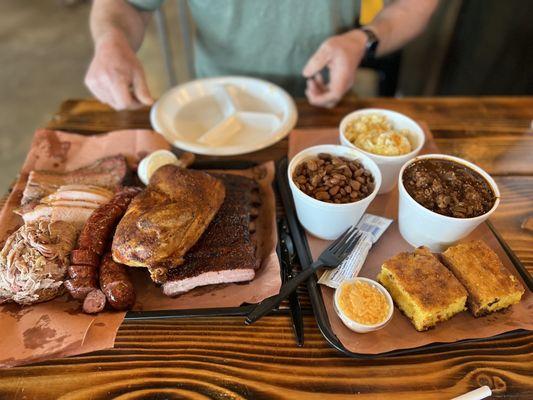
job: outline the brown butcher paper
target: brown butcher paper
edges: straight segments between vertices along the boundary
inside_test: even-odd
[[[466,240],[480,239],[486,242],[498,255],[506,268],[522,282],[526,291],[520,303],[502,311],[475,319],[469,312],[463,312],[425,332],[418,332],[407,318],[395,307],[393,318],[384,329],[364,334],[355,333],[345,326],[335,312],[333,306],[334,289],[321,285],[320,288],[332,330],[344,346],[351,352],[365,354],[377,354],[402,349],[415,348],[432,343],[441,342],[449,343],[465,339],[485,338],[518,329],[533,330],[533,296],[515,269],[510,259],[486,224],[481,224]],[[392,192],[377,196],[366,211],[370,213],[395,220],[370,251],[359,276],[370,278],[375,280],[383,262],[397,253],[405,251],[413,251],[413,247],[406,242],[400,234],[397,221],[398,203],[398,191],[396,187]],[[293,130],[289,138],[289,158],[305,148],[325,144],[338,144],[338,130],[330,129]],[[307,234],[310,249],[314,260],[328,246],[328,242]],[[429,130],[426,127],[426,144],[420,153],[438,153],[438,149]]]
[[[97,315],[88,315],[81,312],[80,303],[64,295],[51,301],[24,307],[11,303],[0,305],[0,325],[2,329],[2,339],[0,343],[0,367],[8,367],[60,357],[70,356],[113,347],[116,334],[125,316],[124,312],[105,311]],[[261,267],[257,272],[256,278],[250,283],[222,285],[200,288],[173,299],[163,295],[160,288],[150,281],[148,274],[141,268],[132,268],[132,274],[137,292],[137,302],[134,309],[139,310],[185,309],[238,306],[245,302],[255,303],[278,292],[281,284],[279,264],[275,252],[276,241],[275,202],[271,184],[274,177],[274,164],[270,162],[248,170],[238,171],[225,171],[255,178],[259,184],[262,203],[256,223],[258,254],[261,260]],[[4,243],[6,238],[22,224],[22,219],[12,211],[19,206],[28,175],[31,170],[67,171],[88,165],[100,158],[121,153],[125,155],[131,167],[135,168],[141,158],[155,150],[169,148],[169,144],[157,133],[147,130],[128,130],[111,132],[103,135],[87,136],[48,130],[38,130],[35,134],[31,147],[17,181],[0,214],[0,246]]]

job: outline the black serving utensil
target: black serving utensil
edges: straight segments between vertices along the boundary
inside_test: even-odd
[[[330,268],[335,268],[340,265],[345,258],[351,253],[361,236],[361,234],[354,225],[341,235],[337,240],[330,244],[310,266],[301,272],[282,286],[279,294],[268,298],[259,303],[247,316],[244,323],[248,325],[256,321],[276,307],[293,292],[295,291],[300,284],[308,280],[318,269],[323,267]]]
[[[293,265],[295,258],[295,252],[293,243],[289,231],[288,225],[286,219],[281,219],[278,225],[280,241],[280,251],[283,275],[283,284],[293,278]],[[290,294],[288,298],[291,317],[293,330],[295,335],[296,343],[298,347],[302,347],[304,342],[303,323],[302,311],[296,290]]]

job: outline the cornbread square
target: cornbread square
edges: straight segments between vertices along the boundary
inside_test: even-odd
[[[438,322],[447,320],[456,314],[466,309],[467,293],[465,289],[450,271],[425,246],[416,249],[413,253],[403,252],[385,261],[377,278],[380,283],[388,290],[396,304],[411,321],[418,331],[423,331],[435,326]]]
[[[455,245],[449,248],[442,254],[445,263],[464,286],[468,293],[468,306],[472,314],[477,317],[502,309],[519,302],[525,290],[517,278],[506,269],[497,255],[485,242],[478,240]]]

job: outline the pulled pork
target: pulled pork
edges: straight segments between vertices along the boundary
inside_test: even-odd
[[[3,248],[0,252],[0,303],[7,302],[14,302],[25,305],[51,300],[63,292],[63,285],[69,263],[69,255],[75,244],[78,232],[75,226],[69,223],[62,221],[51,222],[46,219],[39,219],[27,223],[9,236]]]

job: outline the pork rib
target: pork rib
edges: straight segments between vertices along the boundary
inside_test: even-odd
[[[185,256],[183,264],[168,271],[167,282],[163,284],[163,292],[169,296],[175,296],[186,292],[196,287],[214,284],[250,281],[255,277],[255,272],[258,267],[258,260],[256,256],[256,246],[250,231],[250,225],[253,218],[254,202],[257,197],[258,186],[255,181],[245,177],[229,174],[212,174],[224,183],[226,190],[226,196],[219,211],[205,232]]]

